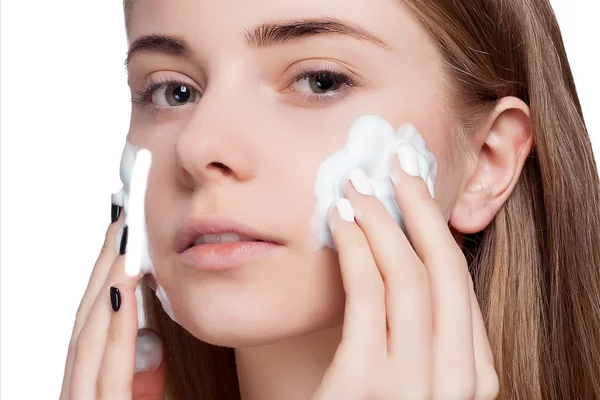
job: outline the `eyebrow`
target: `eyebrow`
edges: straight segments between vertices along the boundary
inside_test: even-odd
[[[329,17],[325,18],[293,20],[262,24],[252,30],[244,30],[245,39],[250,48],[257,49],[272,47],[310,36],[338,34],[349,36],[362,41],[367,41],[387,50],[392,50],[390,46],[373,34],[357,25]],[[191,48],[185,40],[171,36],[155,34],[141,36],[134,40],[130,46],[126,57],[125,64],[126,66],[135,53],[145,50],[180,56],[190,56]]]

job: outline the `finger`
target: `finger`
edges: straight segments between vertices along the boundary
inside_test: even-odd
[[[70,390],[74,398],[94,398],[96,391],[98,372],[101,364],[107,338],[109,324],[113,311],[108,295],[111,286],[121,283],[135,287],[140,277],[131,277],[126,274],[124,269],[125,255],[118,255],[115,260],[108,276],[93,306],[85,325],[82,329],[77,342]]]
[[[357,211],[357,222],[364,233],[384,282],[388,329],[388,353],[394,360],[395,367],[399,368],[398,377],[406,378],[413,386],[418,385],[423,386],[429,384],[429,373],[431,366],[431,344],[432,332],[431,305],[427,272],[421,261],[417,256],[401,229],[380,200],[373,195],[374,191],[365,173],[358,168],[349,174],[349,184],[344,185],[344,193]]]
[[[112,264],[115,258],[118,254],[118,250],[116,247],[116,240],[118,233],[122,226],[124,221],[124,212],[119,212],[118,220],[110,224],[106,232],[103,246],[91,272],[91,276],[79,307],[77,311],[76,320],[73,332],[77,337],[87,318],[95,300],[99,293],[109,273]]]
[[[335,357],[344,358],[339,363],[355,371],[362,371],[371,364],[374,357],[385,358],[386,350],[386,330],[385,299],[383,282],[364,234],[355,222],[351,203],[346,199],[342,198],[330,209],[329,220],[333,241],[338,252],[342,278],[346,296],[344,323],[341,343]]]
[[[495,368],[493,356],[481,311],[473,287],[472,279],[469,279],[471,306],[471,310],[473,326],[473,342],[476,380],[474,400],[488,400],[495,399],[499,392],[499,380]]]
[[[427,269],[429,277],[433,322],[434,388],[442,388],[448,392],[461,394],[473,388],[475,383],[472,324],[467,265],[465,258],[450,232],[446,221],[434,200],[424,180],[419,176],[411,176],[401,168],[397,157],[390,162],[395,186],[395,200],[402,214],[407,232],[412,245]],[[419,170],[419,153],[412,146],[402,146],[399,151],[402,162],[408,172]]]
[[[109,226],[106,232],[103,246],[93,268],[89,281],[77,311],[74,325],[66,359],[64,375],[62,385],[60,399],[70,399],[70,392],[71,378],[74,360],[76,345],[79,334],[88,316],[94,301],[105,281],[113,261],[117,254],[115,243],[117,233],[122,225],[124,218],[122,214],[122,208],[112,204],[111,216],[113,220]]]
[[[164,359],[163,345],[159,337],[152,331],[148,329],[140,329],[136,341],[135,369],[135,373],[133,381],[133,400],[162,400],[164,395],[166,380],[166,363]]]
[[[135,348],[138,322],[135,292],[135,285],[127,284],[115,284],[105,295],[105,300],[111,302],[112,310],[103,357],[97,381],[97,399],[131,400],[133,379],[135,363]]]
[[[137,152],[132,174],[131,185],[132,196],[129,201],[130,206],[128,211],[136,217],[130,220],[132,215],[128,215],[128,224],[126,228],[131,227],[133,235],[128,236],[125,230],[122,236],[120,250],[121,254],[128,252],[131,246],[131,253],[125,257],[117,256],[106,281],[90,312],[89,317],[81,332],[77,344],[70,392],[78,398],[92,398],[97,388],[98,373],[102,360],[107,336],[108,326],[112,312],[106,300],[106,294],[110,287],[119,283],[127,287],[135,288],[141,277],[140,269],[142,257],[141,249],[143,240],[144,208],[144,200],[148,174],[151,164],[151,153],[145,149],[141,149]],[[131,213],[134,210],[139,211]],[[135,318],[137,322],[137,314]]]

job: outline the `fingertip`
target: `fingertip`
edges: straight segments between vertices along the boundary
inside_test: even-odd
[[[355,222],[355,214],[351,202],[346,198],[341,198],[336,201],[335,205],[334,205],[338,215],[341,219],[347,222]]]
[[[115,286],[111,286],[110,289],[110,299],[112,308],[114,312],[118,312],[120,308],[122,301],[121,293],[119,288]]]
[[[109,296],[111,303],[112,308],[115,313],[120,311],[125,308],[129,309],[132,307],[137,309],[137,301],[135,295],[135,290],[136,286],[135,281],[132,280],[131,282],[114,284],[109,288]]]
[[[122,211],[118,218],[116,222],[111,222],[106,229],[102,251],[105,252],[109,252],[114,255],[114,254],[118,253],[117,243],[124,217]]]

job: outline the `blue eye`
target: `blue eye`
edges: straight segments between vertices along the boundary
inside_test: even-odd
[[[152,103],[162,107],[178,107],[190,103],[197,102],[201,96],[196,89],[185,83],[178,81],[169,79],[164,81],[156,81],[151,78],[142,91],[136,91],[138,98],[131,101],[135,104],[143,104]]]
[[[300,67],[300,72],[296,75],[290,84],[294,93],[305,94],[304,99],[308,102],[318,102],[327,101],[340,96],[349,88],[361,86],[360,81],[356,78],[345,73],[334,71],[328,68],[313,70],[307,70]],[[157,81],[151,77],[142,90],[135,92],[139,97],[131,99],[132,103],[139,104],[153,108],[153,112],[158,113],[160,109],[170,109],[199,101],[201,96],[200,92],[189,84],[177,80],[169,79]],[[158,107],[152,107],[152,103]]]

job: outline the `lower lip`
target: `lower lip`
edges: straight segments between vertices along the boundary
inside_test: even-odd
[[[196,245],[186,250],[179,254],[179,258],[183,264],[192,268],[205,271],[208,270],[219,270],[231,268],[242,265],[255,260],[265,255],[281,246],[278,244],[267,242],[233,242],[235,243],[217,244],[202,244]]]

